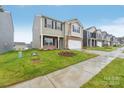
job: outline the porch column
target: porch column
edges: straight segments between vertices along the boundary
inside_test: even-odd
[[[95,40],[95,48],[97,45],[97,40]]]
[[[58,36],[58,50],[60,47],[59,46],[59,42],[60,38]]]
[[[92,39],[90,39],[90,47],[92,47]]]
[[[41,33],[40,40],[40,48],[43,49],[43,35]]]

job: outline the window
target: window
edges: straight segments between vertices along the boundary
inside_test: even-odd
[[[63,27],[62,29],[63,25],[61,22],[61,32],[63,29]]]
[[[61,23],[59,22],[57,22],[57,29],[60,30],[61,30]]]
[[[72,31],[75,32],[80,33],[80,27],[77,25],[72,25]]]
[[[55,20],[55,29],[57,29],[57,22]]]
[[[47,45],[54,45],[53,38],[45,37],[44,40],[44,44]]]
[[[48,19],[47,20],[47,26],[48,28],[52,28],[52,20]]]
[[[60,22],[54,21],[55,20],[47,19],[45,17],[44,23],[45,25],[44,26],[48,28],[57,29],[62,31],[63,30],[62,26],[64,25]]]
[[[80,32],[80,26],[78,32],[79,34]]]
[[[75,32],[74,25],[72,25],[73,31],[74,32]]]
[[[52,21],[52,30],[54,27],[54,21]]]
[[[45,18],[44,22],[45,20],[45,27],[52,28],[52,20],[51,19],[47,19]]]
[[[45,17],[44,22],[45,20],[44,26],[47,27],[47,19]]]
[[[91,36],[91,34],[88,30],[87,32],[87,37],[90,38]]]

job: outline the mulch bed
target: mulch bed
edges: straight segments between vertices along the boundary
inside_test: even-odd
[[[76,55],[75,53],[67,51],[63,51],[58,53],[59,56],[72,57]]]
[[[39,58],[34,58],[36,59],[32,59],[32,63],[35,63],[33,64],[37,63],[36,64],[42,62],[41,61]]]

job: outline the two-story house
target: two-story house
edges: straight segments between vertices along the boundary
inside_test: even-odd
[[[34,22],[33,25],[33,37],[32,46],[33,48],[46,49],[58,49],[56,48],[60,49],[64,47],[63,43],[64,45],[64,22],[57,20],[44,16],[35,16]]]
[[[106,46],[111,46],[111,41],[112,35],[111,34],[107,34],[106,39]]]
[[[6,11],[3,11],[5,10],[1,7],[3,6],[0,6],[0,53],[2,53],[13,49],[14,41],[14,31],[12,17],[10,13]]]
[[[46,49],[65,49],[63,48],[68,49],[81,49],[82,47],[82,42],[83,38],[82,36],[83,32],[80,22],[76,19],[71,20],[63,22],[64,21],[60,21],[46,16],[35,16],[33,27],[33,35],[32,46],[33,48]]]
[[[65,37],[64,35],[65,41],[64,39],[65,44],[65,48],[68,49],[82,49],[83,45],[83,28],[81,24],[78,19],[71,19],[73,20],[66,21],[65,24]]]
[[[119,41],[117,37],[113,36],[112,36],[111,40],[112,46],[115,46],[119,45]]]
[[[103,46],[102,35],[102,31],[99,29],[97,29],[96,34],[96,46],[102,47]]]
[[[102,31],[102,45],[105,46],[106,46],[106,42],[107,32],[106,31]]]
[[[92,27],[85,29],[84,34],[85,34],[87,35],[82,35],[86,37],[87,41],[83,41],[86,42],[87,42],[87,47],[95,47],[97,42],[96,41],[96,27],[92,26],[94,27]],[[85,39],[84,38],[84,40],[85,40]]]
[[[124,37],[118,37],[118,41],[121,46],[123,46],[124,44]]]

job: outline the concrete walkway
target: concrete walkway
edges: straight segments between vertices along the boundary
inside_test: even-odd
[[[18,88],[46,88],[44,87],[49,88],[53,88],[57,87],[62,88],[78,88],[83,84],[87,82],[98,73],[107,65],[114,59],[119,56],[123,54],[121,53],[124,49],[124,48],[120,48],[115,51],[107,53],[104,53],[104,55],[101,55],[97,57],[84,61],[74,65],[68,67],[61,70],[56,71],[45,76],[43,76],[24,82],[23,82],[9,87]]]

